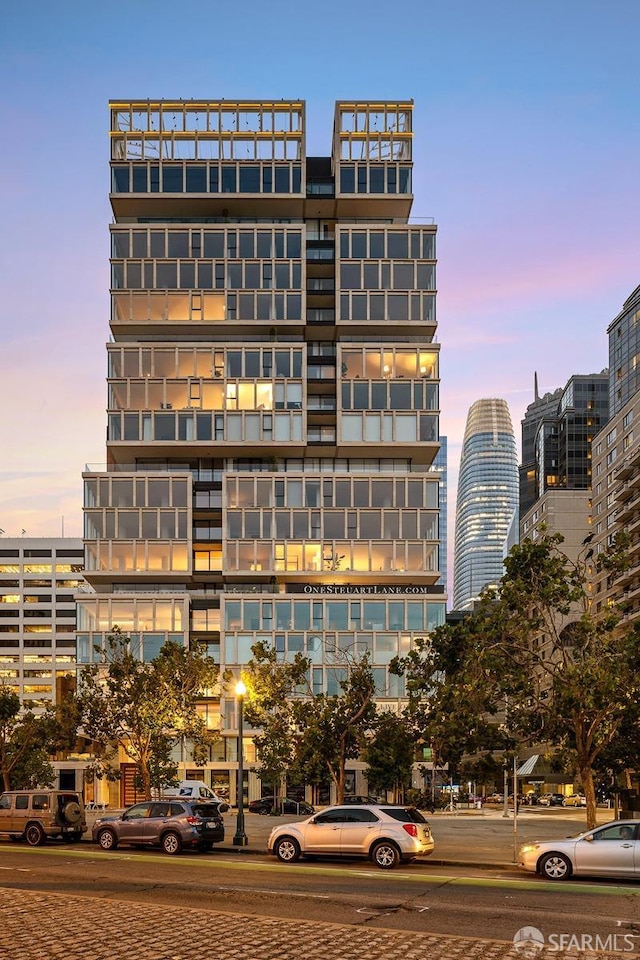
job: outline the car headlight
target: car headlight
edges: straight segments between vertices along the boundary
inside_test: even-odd
[[[520,851],[521,854],[525,854],[540,849],[540,843],[532,843],[521,846]]]

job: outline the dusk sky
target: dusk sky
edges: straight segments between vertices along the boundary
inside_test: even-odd
[[[81,471],[105,461],[106,341],[108,337],[109,98],[302,98],[307,102],[307,154],[329,155],[334,104],[336,99],[414,99],[414,216],[438,223],[438,338],[441,343],[441,432],[449,436],[450,510],[453,519],[458,461],[467,409],[480,396],[506,398],[519,441],[519,422],[533,395],[533,375],[537,369],[541,393],[563,385],[571,374],[599,371],[607,365],[606,328],[640,280],[640,219],[639,0],[408,0],[399,4],[359,0],[314,4],[290,0],[234,3],[150,0],[102,3],[36,0],[4,3],[0,38],[3,144],[0,156],[0,285],[2,292],[0,359],[0,526],[7,536],[59,536],[81,536]]]

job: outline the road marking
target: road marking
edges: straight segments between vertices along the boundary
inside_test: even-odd
[[[518,893],[522,891],[556,892],[560,889],[567,893],[577,893],[618,897],[640,897],[640,889],[635,885],[602,885],[585,881],[566,881],[560,885],[532,877],[488,877],[485,870],[481,876],[431,874],[427,865],[416,865],[415,872],[401,873],[391,870],[358,870],[343,866],[335,867],[328,864],[309,864],[302,862],[284,865],[271,858],[264,860],[245,857],[219,857],[214,855],[184,856],[174,859],[175,866],[196,866],[209,870],[221,867],[252,872],[285,873],[335,877],[376,879],[381,882],[391,882],[397,880],[409,880],[416,884],[506,888]],[[21,847],[12,844],[10,848],[0,845],[0,855],[37,856],[65,857],[69,861],[82,860],[100,864],[103,860],[109,861],[146,862],[155,863],[167,861],[159,851],[137,852],[130,855],[117,853],[102,853],[97,857],[95,849],[80,850],[58,849],[54,847]]]
[[[14,872],[32,872],[29,868],[11,867],[0,867],[1,870],[9,871]]]
[[[327,895],[308,893],[298,893],[281,887],[276,890],[272,888],[252,888],[239,885],[237,886],[228,886],[218,885],[215,889],[220,892],[243,892],[256,893],[270,895],[281,895],[284,891],[288,897],[296,897],[306,899],[316,899],[327,900],[332,899]]]

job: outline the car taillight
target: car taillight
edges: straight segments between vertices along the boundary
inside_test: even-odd
[[[403,828],[408,834],[414,838],[418,836],[418,833],[416,825],[412,823],[404,823]]]
[[[192,825],[196,825],[201,822],[199,817],[192,816],[188,816],[186,819],[188,824]]]

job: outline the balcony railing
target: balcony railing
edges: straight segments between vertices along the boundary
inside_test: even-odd
[[[335,310],[330,308],[309,308],[307,311],[307,324],[322,324],[335,325]]]
[[[333,180],[312,180],[307,181],[306,190],[308,196],[320,196],[333,197],[335,194],[335,185]]]

